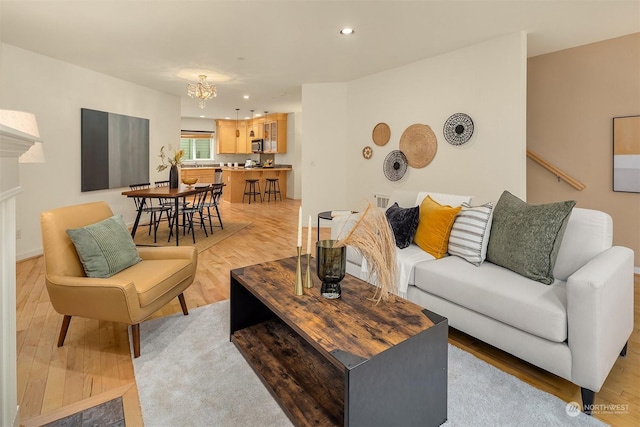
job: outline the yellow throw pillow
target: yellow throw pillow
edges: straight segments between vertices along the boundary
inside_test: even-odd
[[[420,205],[420,211],[418,227],[413,241],[422,249],[433,256],[437,259],[441,258],[446,255],[448,248],[448,242],[450,233],[456,217],[461,209],[460,206],[454,208],[450,206],[443,206],[427,196]]]

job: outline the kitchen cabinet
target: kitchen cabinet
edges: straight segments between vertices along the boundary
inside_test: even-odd
[[[251,140],[256,139],[264,139],[264,153],[287,153],[287,114],[283,113],[270,114],[266,117],[254,118],[253,123],[254,137],[249,136],[252,126],[252,120],[246,120],[220,119],[216,120],[216,153],[221,154],[248,154],[252,152]],[[239,137],[236,137],[236,128],[239,132]]]
[[[216,152],[219,154],[236,154],[241,153],[245,154],[251,152],[251,142],[249,137],[248,139],[247,124],[245,120],[240,121],[232,120],[221,120],[216,120],[216,131],[217,135],[216,144]],[[239,136],[236,136],[236,130],[238,130]]]
[[[181,178],[185,178],[190,177],[198,178],[198,184],[205,183],[216,183],[216,169],[220,175],[222,171],[220,168],[212,167],[196,167],[192,168],[186,167],[182,167],[180,173]]]
[[[287,115],[282,113],[275,113],[277,114],[272,114],[265,118],[265,121],[263,126],[264,152],[267,153],[286,153],[287,149]]]

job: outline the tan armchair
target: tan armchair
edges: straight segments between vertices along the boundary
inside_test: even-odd
[[[91,225],[114,215],[106,202],[96,202],[46,211],[41,214],[41,223],[46,275],[46,284],[51,303],[57,312],[64,315],[63,322],[58,341],[58,347],[62,346],[72,317],[75,316],[131,324],[135,358],[140,356],[140,339],[139,324],[177,296],[185,316],[189,313],[182,293],[193,282],[197,265],[197,249],[191,246],[179,247],[138,247],[138,253],[142,261],[108,278],[87,278],[72,241],[65,230]]]

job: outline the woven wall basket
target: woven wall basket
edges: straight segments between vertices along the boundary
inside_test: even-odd
[[[393,181],[397,181],[401,179],[405,174],[407,170],[408,165],[406,157],[400,150],[393,150],[386,156],[383,165],[383,171],[388,180]]]
[[[385,123],[378,123],[374,128],[372,134],[372,139],[375,144],[379,146],[383,146],[389,142],[390,138],[390,127]]]
[[[409,166],[416,168],[422,168],[426,166],[432,161],[436,154],[437,148],[437,139],[435,134],[428,125],[418,124],[413,124],[404,131],[400,139],[399,148],[406,156]]]

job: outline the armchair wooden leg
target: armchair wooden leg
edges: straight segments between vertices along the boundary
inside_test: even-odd
[[[134,358],[138,358],[140,355],[140,325],[138,324],[133,324],[135,325],[131,325],[133,343],[134,351]]]
[[[188,315],[188,310],[183,293],[181,293],[178,297],[182,310],[184,315]]]
[[[61,328],[57,345],[58,347],[62,347],[69,327],[70,321],[72,316],[66,315],[64,315],[64,316]]]

